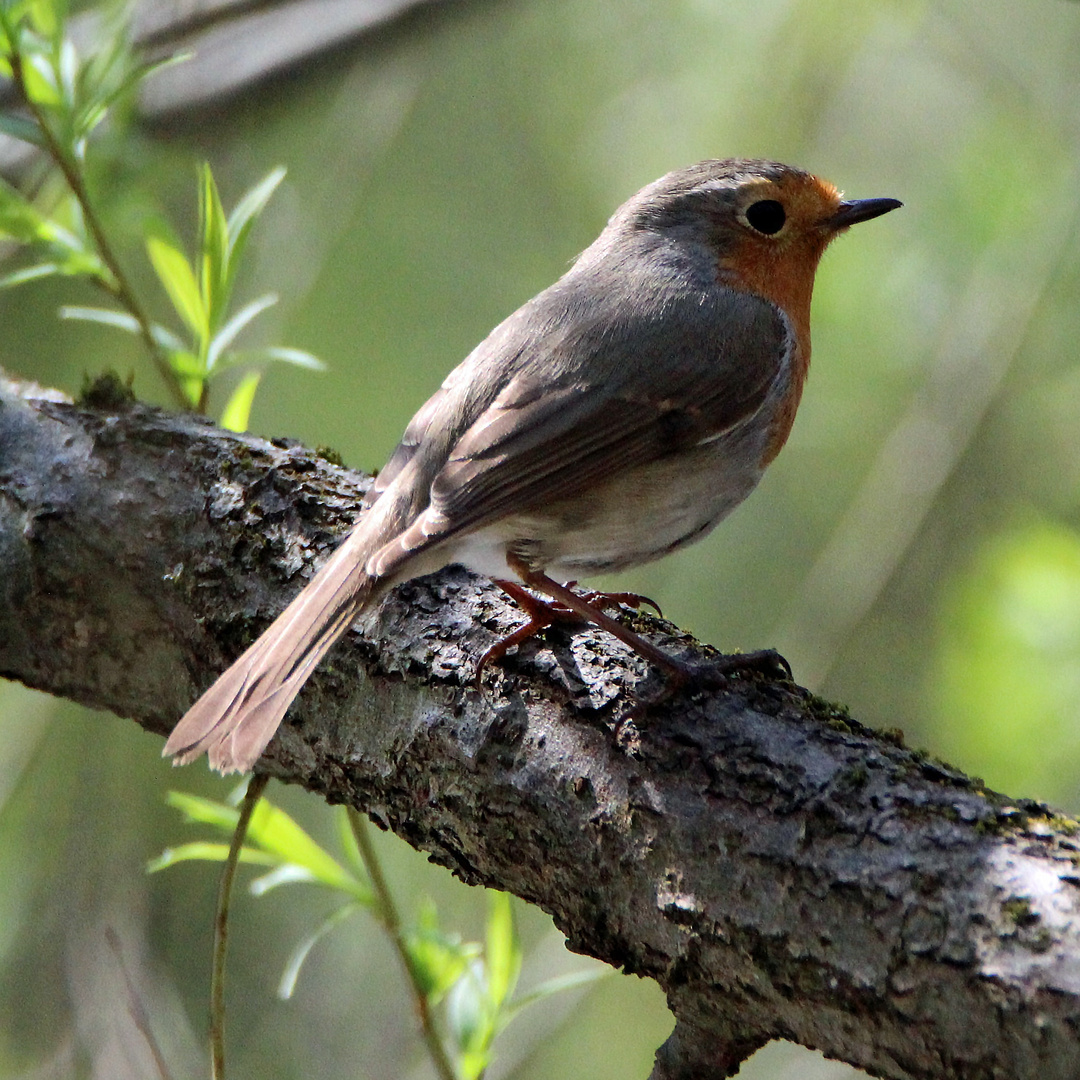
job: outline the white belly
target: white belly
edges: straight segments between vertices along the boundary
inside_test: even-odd
[[[514,577],[506,565],[506,552],[511,549],[532,567],[564,582],[593,573],[617,570],[647,562],[703,537],[753,491],[761,475],[760,454],[731,454],[731,447],[703,446],[695,454],[657,461],[620,475],[589,496],[579,496],[506,519],[451,541],[443,553],[443,562],[458,562],[478,573],[493,577]]]

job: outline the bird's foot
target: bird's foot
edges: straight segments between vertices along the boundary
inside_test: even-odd
[[[638,697],[635,703],[618,720],[617,731],[630,722],[640,724],[650,709],[667,702],[683,690],[714,689],[726,683],[739,673],[756,672],[772,680],[794,681],[791,666],[781,654],[772,648],[742,653],[725,654],[702,662],[688,662],[671,657],[662,665],[667,677],[659,690],[649,695]]]
[[[648,605],[662,618],[663,614],[659,605],[649,597],[640,594],[628,592],[613,592],[590,590],[579,594],[587,603],[602,610],[613,608],[624,605],[638,611],[643,605]],[[577,583],[573,581],[566,584],[568,588],[574,587]]]
[[[527,622],[492,645],[480,658],[475,673],[475,683],[479,686],[484,671],[488,664],[502,659],[511,649],[535,636],[548,627],[560,623],[583,623],[582,616],[559,602],[541,600],[514,582],[498,580],[498,584],[529,617]]]
[[[541,600],[515,582],[497,580],[496,582],[529,617],[526,623],[491,646],[480,658],[475,675],[477,686],[487,665],[501,659],[514,647],[535,636],[543,630],[555,624],[587,624],[591,619],[560,602]],[[651,606],[662,618],[662,612],[654,600],[636,593],[620,592],[590,591],[578,594],[592,608],[603,610],[625,605],[637,610],[644,604]],[[578,583],[570,581],[565,588],[571,589]]]

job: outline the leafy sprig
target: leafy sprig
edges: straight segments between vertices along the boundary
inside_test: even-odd
[[[230,215],[226,215],[209,164],[199,172],[199,233],[195,258],[188,259],[170,227],[161,218],[150,226],[145,242],[148,256],[182,332],[152,320],[122,267],[99,217],[87,175],[87,155],[92,133],[142,81],[164,66],[186,58],[178,56],[151,63],[137,61],[122,26],[107,26],[101,46],[82,54],[66,33],[66,6],[62,0],[0,0],[0,74],[12,79],[23,110],[0,112],[0,132],[40,148],[57,168],[66,188],[62,194],[29,196],[0,179],[0,237],[26,249],[27,263],[0,277],[1,289],[56,275],[86,279],[109,295],[118,308],[64,306],[60,314],[124,330],[140,337],[178,405],[206,412],[211,382],[220,373],[240,365],[252,368],[240,381],[224,409],[222,423],[238,431],[246,428],[262,365],[275,360],[315,369],[323,367],[315,357],[301,350],[278,347],[244,350],[235,345],[242,332],[278,299],[269,293],[232,310],[233,289],[251,229],[286,173],[276,168],[242,197]]]
[[[401,957],[415,1001],[423,1036],[441,1080],[480,1080],[491,1061],[496,1038],[523,1008],[561,991],[579,987],[606,975],[609,970],[601,966],[547,980],[524,995],[515,994],[523,960],[509,894],[490,891],[484,943],[466,941],[441,927],[436,907],[429,899],[420,904],[413,923],[404,923],[388,888],[364,822],[355,811],[338,811],[340,858],[335,858],[285,812],[261,798],[251,815],[246,840],[239,850],[238,862],[266,868],[248,887],[256,897],[286,884],[313,883],[341,895],[342,903],[295,946],[284,966],[277,993],[283,998],[291,997],[306,958],[321,940],[358,912],[367,912],[388,933]],[[205,825],[228,837],[235,831],[241,813],[235,805],[172,791],[167,800],[190,823]],[[147,867],[152,873],[192,860],[222,862],[228,857],[229,843],[198,840],[166,850]]]

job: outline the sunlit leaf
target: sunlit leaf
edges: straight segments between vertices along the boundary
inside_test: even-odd
[[[280,857],[282,861],[294,863],[307,868],[319,883],[347,892],[366,902],[371,898],[367,888],[346,871],[336,860],[311,838],[307,832],[286,813],[264,799],[260,801],[252,815],[249,831],[249,841]]]
[[[266,294],[242,306],[214,336],[209,345],[207,352],[207,369],[212,370],[221,355],[244,329],[262,312],[277,303],[278,297],[274,294]]]
[[[314,883],[315,879],[310,870],[292,863],[277,864],[270,872],[253,880],[249,886],[249,890],[253,896],[259,897],[283,885],[301,883]]]
[[[606,965],[599,964],[594,967],[580,971],[572,972],[546,980],[503,1007],[499,1025],[500,1029],[522,1010],[530,1005],[557,994],[581,988],[595,982],[612,977],[616,974],[616,970]]]
[[[56,0],[29,0],[25,4],[19,5],[23,10],[39,34],[48,41],[55,41],[61,33],[63,24],[67,14],[67,4]]]
[[[63,105],[68,113],[73,113],[75,108],[79,67],[79,58],[74,44],[69,37],[64,37],[61,41],[56,65],[57,83]]]
[[[206,381],[202,376],[181,379],[181,388],[192,409],[201,410]]]
[[[69,305],[64,305],[59,310],[59,316],[64,319],[92,322],[113,327],[134,334],[140,333],[140,325],[134,317],[126,312],[110,309]]]
[[[268,359],[287,363],[315,371],[326,371],[326,364],[309,352],[295,348],[278,346],[271,346],[259,351]]]
[[[77,246],[69,246],[65,244],[53,245],[51,251],[61,273],[70,276],[79,276],[95,278],[110,285],[114,280],[112,274],[96,254]]]
[[[229,239],[228,278],[225,291],[230,294],[241,259],[254,221],[261,213],[286,174],[284,167],[277,167],[246,193],[238,202],[228,217],[227,226]]]
[[[168,366],[180,379],[191,380],[198,383],[200,392],[205,380],[204,366],[200,358],[189,350],[184,348],[174,349],[166,345]],[[197,396],[192,400],[197,402]],[[157,342],[164,345],[162,341]]]
[[[263,210],[286,174],[286,169],[279,165],[243,195],[230,214],[227,223],[231,244],[235,252],[237,245],[242,245],[252,222]]]
[[[60,267],[54,263],[40,263],[15,271],[0,278],[0,289],[5,289],[61,273]]]
[[[204,309],[201,295],[195,274],[186,256],[171,240],[160,233],[147,237],[146,246],[151,262],[176,311],[199,341],[204,343],[208,338],[207,314]]]
[[[522,953],[514,922],[510,894],[493,890],[488,892],[488,910],[485,957],[488,993],[491,1004],[498,1009],[513,992],[521,969]]]
[[[51,242],[63,238],[62,230],[44,215],[14,187],[0,179],[0,235],[24,244]],[[70,242],[74,243],[76,238],[70,237]]]
[[[201,861],[224,862],[228,855],[231,845],[223,843],[193,842],[164,850],[160,855],[147,863],[147,872],[153,873],[185,861]],[[249,847],[240,847],[239,862],[256,865],[273,865],[273,858],[265,853]]]
[[[445,933],[439,928],[435,906],[429,900],[421,908],[417,926],[404,935],[406,949],[416,978],[426,997],[434,1003],[438,1002],[462,976],[469,962],[480,954],[480,946],[474,943],[463,943],[458,935]]]
[[[239,809],[221,802],[179,791],[169,791],[166,796],[167,804],[181,812],[188,823],[207,824],[227,833],[233,833],[239,820]]]
[[[238,432],[245,432],[248,428],[253,400],[262,376],[260,371],[249,373],[243,377],[231,395],[223,411],[219,422],[221,427]]]
[[[466,1080],[475,1080],[490,1062],[490,1049],[495,1033],[495,1013],[486,983],[484,965],[474,961],[450,989],[447,1000],[446,1015],[449,1032],[458,1051],[457,1060],[459,1074]]]
[[[49,57],[40,52],[24,53],[22,69],[24,85],[29,99],[36,105],[49,109],[59,106],[61,102],[61,94],[56,81],[56,74]]]
[[[200,169],[199,196],[200,245],[200,285],[205,309],[208,314],[209,333],[213,334],[220,325],[229,301],[229,245],[228,226],[218,189],[209,165],[205,162]],[[208,359],[208,368],[213,368],[213,359]]]
[[[300,942],[288,960],[277,989],[277,996],[282,1000],[288,1000],[294,992],[301,967],[314,946],[333,929],[359,909],[359,905],[350,902],[335,910],[319,927]]]

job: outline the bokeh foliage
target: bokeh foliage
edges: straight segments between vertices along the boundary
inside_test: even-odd
[[[729,0],[480,0],[437,6],[243,98],[116,146],[101,184],[106,222],[124,241],[123,262],[146,296],[156,294],[137,228],[157,201],[193,231],[196,162],[210,160],[228,206],[279,161],[290,170],[252,240],[245,298],[275,291],[282,301],[263,317],[265,341],[290,340],[328,361],[325,374],[277,368],[266,375],[251,416],[256,431],[335,446],[355,466],[379,466],[413,411],[493,324],[560,273],[626,195],[664,171],[705,156],[766,155],[812,168],[857,196],[898,196],[906,208],[843,237],[824,260],[814,301],[814,367],[792,439],[755,496],[705,543],[616,581],[660,599],[667,614],[719,646],[780,646],[800,676],[868,722],[894,728],[998,788],[1080,810],[1080,436],[1080,228],[1080,4],[1002,0]],[[159,742],[130,725],[2,687],[0,707],[0,1075],[148,1075],[117,1018],[125,1012],[102,927],[116,926],[178,1076],[196,1075],[213,881],[193,867],[145,879],[142,863],[176,835],[160,795],[176,779],[158,759]],[[328,913],[271,898],[241,907],[234,945],[230,1027],[237,1075],[403,1077],[417,1065],[405,992],[386,979],[394,960],[374,935],[337,935],[284,1005],[272,993],[289,948]],[[624,979],[601,984],[554,1035],[540,1021],[509,1043],[502,1066],[519,1077],[644,1075],[669,1022],[656,988]],[[104,366],[134,371],[139,395],[166,400],[134,342],[97,327],[56,321],[57,304],[98,302],[69,283],[48,280],[0,295],[0,367],[70,390]],[[480,937],[483,909],[418,856],[378,836],[405,891],[437,896],[442,923]],[[842,1076],[837,1067],[776,1049],[744,1071],[751,1076]],[[522,917],[526,944],[554,971],[561,963],[538,912]],[[325,840],[333,827],[295,792],[273,796]],[[185,783],[218,798],[223,784],[192,768]]]

